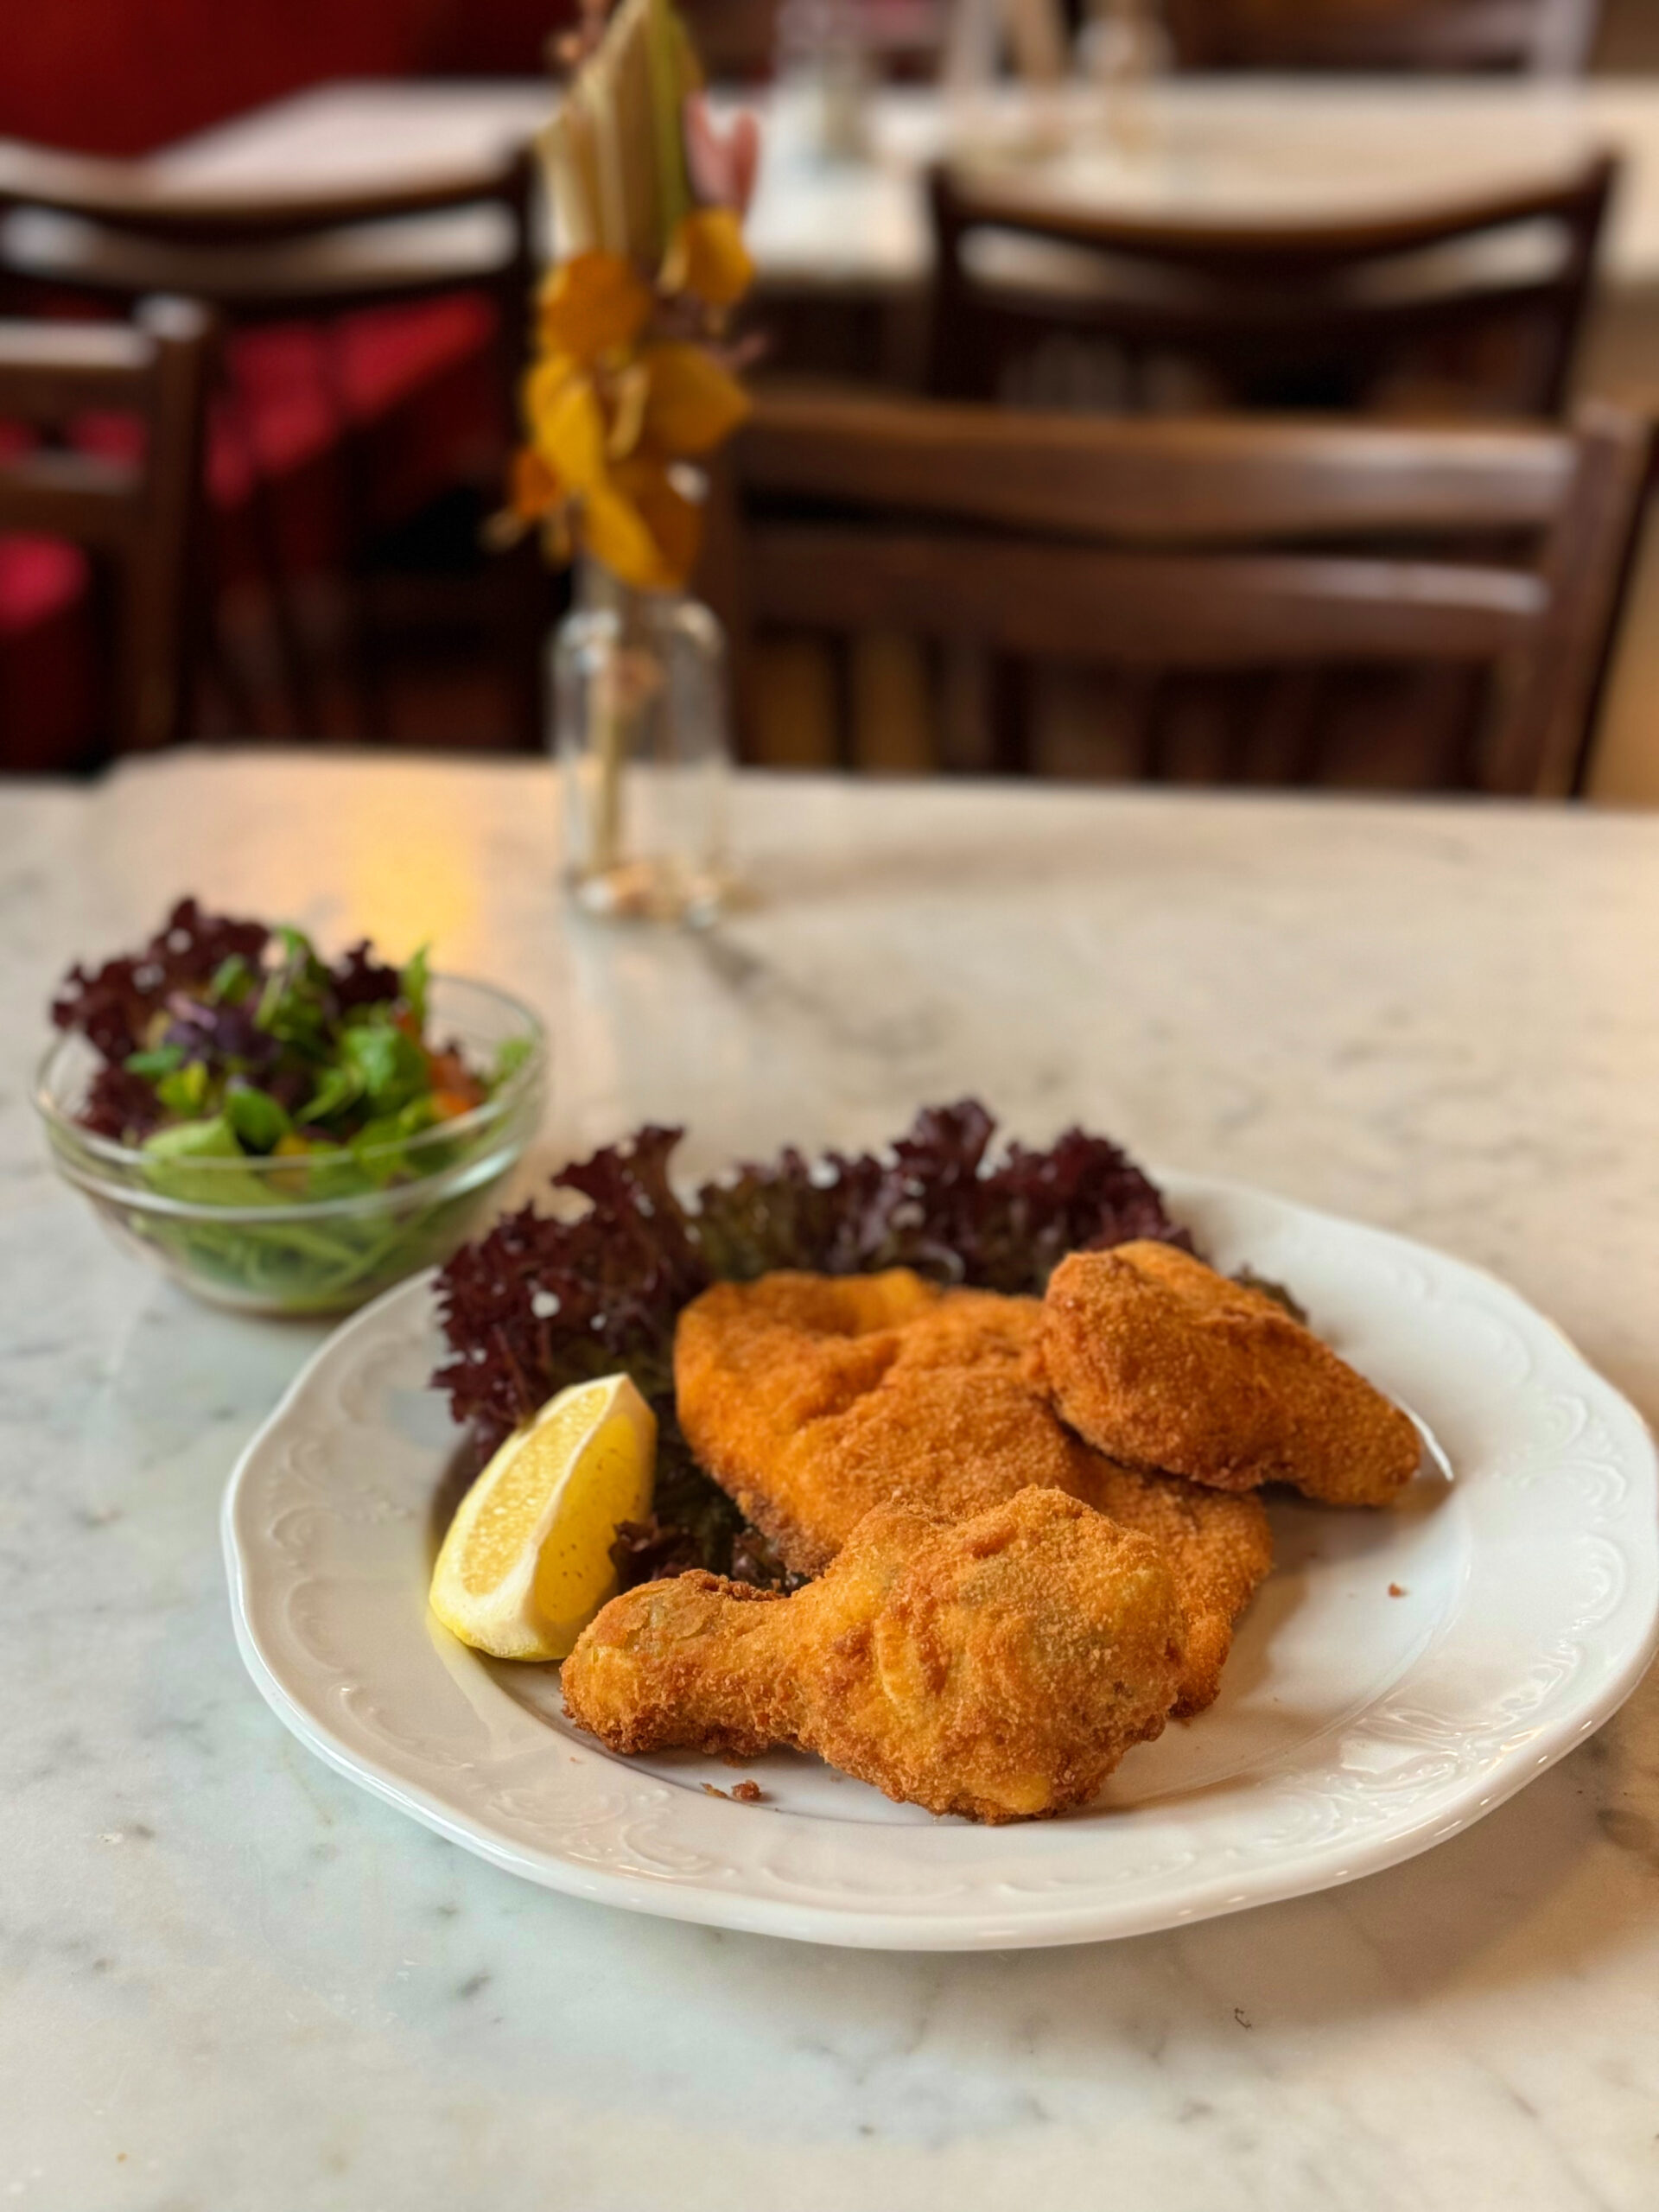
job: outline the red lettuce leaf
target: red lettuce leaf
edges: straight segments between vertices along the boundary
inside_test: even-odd
[[[209,915],[190,897],[176,902],[162,928],[138,954],[110,960],[93,971],[79,963],[68,972],[50,1009],[56,1027],[83,1033],[105,1061],[119,1064],[141,1048],[149,1020],[174,994],[207,986],[225,960],[234,953],[257,967],[270,936],[264,923]]]
[[[699,1565],[764,1583],[785,1580],[770,1550],[690,1456],[674,1415],[673,1334],[679,1311],[714,1280],[747,1280],[783,1267],[841,1274],[905,1265],[941,1281],[1036,1294],[1065,1253],[1148,1237],[1191,1246],[1150,1181],[1116,1144],[1072,1129],[1045,1152],[1014,1144],[992,1160],[993,1117],[975,1101],[925,1110],[886,1156],[828,1154],[816,1165],[791,1148],[771,1166],[745,1165],[683,1205],[672,1189],[669,1165],[681,1130],[652,1126],[554,1177],[554,1188],[588,1202],[582,1213],[539,1214],[528,1205],[457,1253],[439,1276],[442,1325],[452,1356],[435,1375],[481,1461],[556,1391],[594,1376],[625,1370],[652,1405],[660,1427],[654,1519],[620,1532],[617,1556],[626,1583]]]

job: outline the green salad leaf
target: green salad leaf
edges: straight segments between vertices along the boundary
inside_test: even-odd
[[[133,1207],[127,1226],[234,1297],[322,1311],[446,1255],[476,1207],[480,1179],[450,1172],[500,1158],[500,1118],[475,1116],[525,1064],[532,1046],[517,1039],[477,1066],[453,1045],[429,1038],[432,975],[424,944],[397,967],[380,960],[365,940],[330,962],[299,928],[213,916],[185,899],[147,946],[91,970],[78,965],[66,979],[52,1009],[57,1026],[85,1035],[102,1060],[79,1118],[87,1131],[131,1148],[148,1192],[178,1206],[258,1213],[259,1220],[191,1221],[165,1206]],[[391,1203],[354,1210],[348,1201],[378,1198]]]

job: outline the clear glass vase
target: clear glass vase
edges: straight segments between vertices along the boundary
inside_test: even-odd
[[[707,923],[721,910],[732,889],[726,850],[730,755],[724,639],[719,621],[703,604],[680,595],[636,592],[601,575],[583,579],[581,604],[560,624],[551,647],[555,751],[561,764],[568,880],[582,909],[608,918]]]
[[[857,0],[784,0],[776,15],[777,74],[801,148],[817,161],[832,163],[864,162],[869,156],[868,97],[873,83],[873,62],[863,44]]]

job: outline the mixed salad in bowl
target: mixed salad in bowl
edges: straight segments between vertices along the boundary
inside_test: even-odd
[[[69,971],[51,1009],[59,1036],[42,1065],[36,1097],[60,1166],[117,1229],[204,1294],[258,1310],[337,1312],[448,1254],[522,1152],[538,1120],[545,1072],[545,1038],[533,1013],[493,987],[433,973],[424,948],[397,965],[383,961],[365,940],[329,962],[297,928],[210,914],[186,898],[140,951]]]

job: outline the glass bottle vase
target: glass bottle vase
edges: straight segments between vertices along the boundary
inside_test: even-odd
[[[730,890],[726,851],[730,756],[724,639],[710,609],[687,596],[636,591],[601,573],[583,579],[581,603],[560,623],[551,646],[555,749],[561,766],[568,880],[576,901],[587,912],[607,918],[707,923],[717,915]]]

